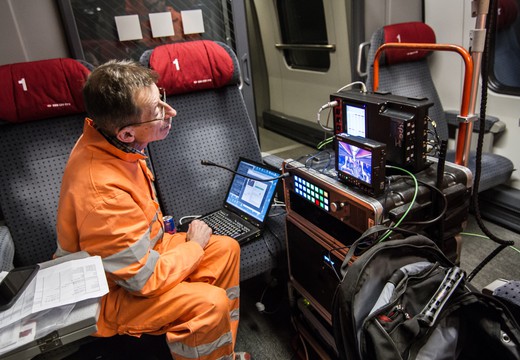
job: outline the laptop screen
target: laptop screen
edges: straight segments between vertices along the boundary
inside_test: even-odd
[[[249,218],[263,223],[267,215],[276,190],[278,179],[267,181],[260,181],[263,179],[270,179],[280,177],[280,173],[266,168],[260,164],[241,158],[239,162],[234,176],[225,202],[227,207],[231,206]],[[245,177],[237,174],[242,174],[252,178]]]

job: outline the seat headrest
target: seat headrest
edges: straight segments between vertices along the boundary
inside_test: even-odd
[[[151,53],[148,66],[159,74],[159,80],[157,85],[165,89],[168,95],[186,93],[201,90],[221,87],[238,82],[237,76],[234,76],[236,71],[234,62],[230,54],[221,44],[207,40],[192,41],[169,44],[156,47]]]
[[[19,63],[0,66],[0,120],[15,123],[19,123],[85,112],[82,95],[82,88],[90,71],[77,60],[65,58],[54,59]]]
[[[394,42],[407,43],[435,43],[436,41],[435,34],[432,28],[424,23],[420,22],[409,22],[405,23],[402,23],[384,26],[384,43]],[[384,62],[390,65],[405,62],[417,61],[422,59],[430,53],[430,51],[423,51],[404,49],[386,49],[384,56]]]

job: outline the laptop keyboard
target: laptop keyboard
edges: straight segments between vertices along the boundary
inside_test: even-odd
[[[226,213],[222,211],[218,211],[208,215],[202,219],[208,226],[212,228],[214,234],[219,235],[226,235],[235,238],[249,230],[248,228],[235,219],[228,217]]]

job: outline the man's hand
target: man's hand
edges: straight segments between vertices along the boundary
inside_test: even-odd
[[[204,249],[207,244],[208,244],[210,236],[212,235],[212,230],[207,224],[200,220],[193,220],[189,225],[186,237],[187,241],[191,241],[197,243]]]

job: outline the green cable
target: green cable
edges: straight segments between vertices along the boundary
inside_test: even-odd
[[[476,237],[483,238],[489,240],[490,240],[490,238],[486,236],[481,234],[471,233],[461,232],[460,235],[463,235]],[[513,246],[508,246],[512,249],[519,253],[520,253],[520,249],[517,248]]]
[[[333,141],[334,137],[330,137],[324,140],[319,143],[318,142],[317,149],[320,150],[321,150],[321,148],[330,143]]]
[[[410,176],[413,179],[414,183],[415,189],[413,197],[409,206],[403,215],[396,223],[393,227],[398,227],[404,219],[407,216],[415,202],[418,192],[418,183],[416,178],[412,173],[405,169],[389,165],[385,167],[398,170],[403,172]],[[378,242],[381,242],[388,238],[392,232],[391,228],[384,234]]]

